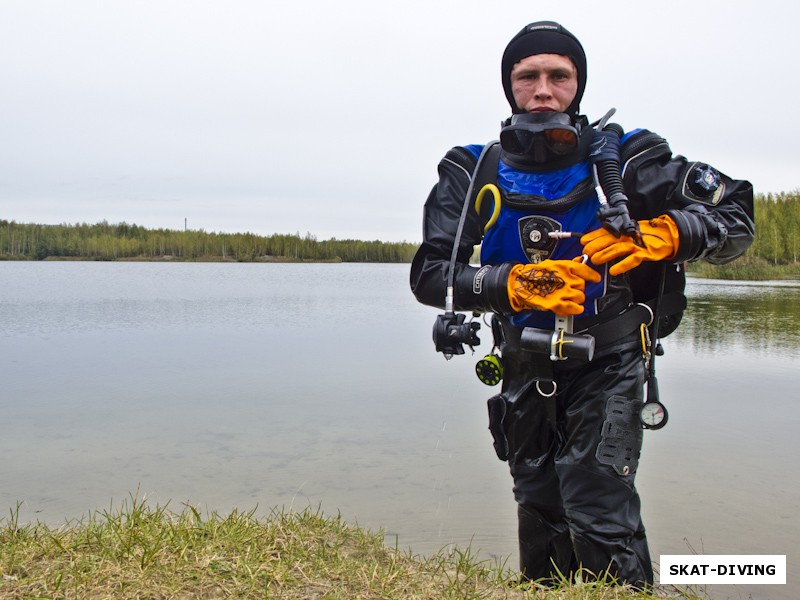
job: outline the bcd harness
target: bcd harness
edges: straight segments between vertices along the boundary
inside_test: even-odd
[[[595,317],[586,328],[574,333],[570,329],[571,339],[565,340],[565,329],[546,334],[545,339],[536,341],[539,346],[550,347],[550,359],[565,360],[564,348],[576,349],[580,346],[586,347],[583,358],[591,360],[595,345],[602,347],[638,330],[640,331],[643,354],[647,368],[647,398],[641,413],[641,422],[645,428],[656,429],[663,427],[667,420],[667,409],[660,403],[655,367],[655,357],[664,353],[659,339],[667,336],[678,327],[687,304],[684,294],[685,284],[685,270],[683,264],[671,265],[661,262],[644,262],[628,273],[634,303],[611,318]],[[502,146],[496,141],[483,150],[474,170],[466,202],[478,212],[484,225],[484,234],[494,225],[504,204],[514,206],[515,202],[498,184],[497,177]],[[496,385],[502,378],[502,364],[499,357],[493,351],[475,366],[479,377],[487,385]],[[553,201],[562,206],[578,202],[593,191],[592,180],[581,181],[568,195]],[[623,164],[631,155],[641,153],[649,144],[661,142],[660,136],[648,138],[646,134],[620,153],[619,162]],[[523,349],[529,349],[539,330],[525,327],[519,336]],[[539,380],[535,386],[544,398],[554,397],[556,390],[555,382],[551,380],[553,391],[541,389]],[[503,328],[493,319],[493,330],[496,341]],[[554,208],[546,199],[542,199],[542,208]],[[528,201],[525,208],[529,210],[533,207]],[[491,203],[485,200],[491,192]]]
[[[666,337],[678,327],[686,306],[686,299],[683,293],[685,286],[685,270],[683,264],[669,265],[665,263],[644,262],[628,273],[634,304],[619,315],[589,325],[585,331],[595,337],[597,346],[602,346],[637,328],[642,323],[650,323],[652,339],[656,340]],[[514,205],[515,201],[498,185],[497,176],[501,150],[499,143],[495,141],[490,143],[475,167],[469,202],[482,217],[485,232],[494,224],[503,205]],[[593,191],[590,179],[576,185],[572,192],[554,201],[562,206],[579,201]],[[492,202],[485,202],[488,190],[492,193]],[[624,150],[620,160],[625,161],[627,154]],[[547,206],[547,200],[542,199],[541,207]],[[654,328],[658,321],[658,331]]]

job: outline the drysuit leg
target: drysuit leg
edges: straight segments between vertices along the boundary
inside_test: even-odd
[[[628,583],[640,588],[652,587],[653,572],[640,510],[640,499],[633,484],[642,444],[642,430],[639,417],[644,379],[644,367],[640,349],[635,344],[607,350],[582,367],[566,366],[557,369],[564,393],[560,428],[565,439],[555,458],[555,468],[577,559],[581,567],[597,575],[608,571],[621,583]]]
[[[549,488],[543,485],[544,480],[540,479],[534,483],[530,478],[534,474],[529,471],[525,476],[519,476],[519,470],[515,469],[516,473],[514,490],[517,501],[519,557],[521,579],[546,583],[556,583],[563,578],[567,578],[578,569],[570,529],[563,508],[552,501],[548,502],[548,497],[554,497],[558,492],[557,482]],[[551,506],[543,506],[543,502],[547,502]]]
[[[490,426],[500,458],[508,461],[514,484],[514,493],[518,506],[518,528],[520,568],[522,579],[557,582],[561,573],[566,577],[575,570],[576,565],[569,528],[564,510],[553,460],[558,447],[557,433],[555,429],[555,405],[553,399],[544,398],[536,387],[535,380],[539,375],[528,357],[509,353],[504,355],[505,374],[503,394],[490,400]]]
[[[518,509],[518,530],[520,573],[523,580],[558,581],[560,575],[566,578],[576,569],[576,561],[569,529],[563,513],[535,509],[519,504]]]
[[[653,584],[653,572],[644,527],[639,514],[639,498],[634,489],[625,490],[611,485],[603,485],[595,478],[579,470],[566,476],[573,490],[579,487],[571,482],[577,477],[583,481],[584,493],[590,489],[600,497],[596,502],[587,502],[584,498],[578,501],[564,500],[569,507],[566,511],[576,557],[580,567],[599,577],[607,571],[621,583],[627,583],[642,589]]]

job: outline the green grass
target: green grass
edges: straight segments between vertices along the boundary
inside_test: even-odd
[[[478,560],[470,549],[445,551],[426,558],[383,545],[383,533],[372,533],[309,509],[301,512],[273,511],[266,519],[257,519],[254,511],[204,515],[188,504],[178,513],[133,497],[117,511],[96,511],[87,518],[55,528],[39,523],[19,524],[19,506],[0,522],[0,599],[123,598],[172,599],[264,598],[375,599],[477,599],[524,598],[574,600],[644,599],[651,596],[601,582],[572,585],[565,583],[557,590],[514,584],[515,573],[501,565]],[[697,598],[680,592],[670,597]]]

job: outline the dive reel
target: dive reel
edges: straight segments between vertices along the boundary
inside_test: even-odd
[[[495,353],[494,350],[488,354],[482,359],[477,362],[475,368],[476,374],[481,382],[487,385],[492,386],[497,385],[503,379],[504,370],[501,357]]]

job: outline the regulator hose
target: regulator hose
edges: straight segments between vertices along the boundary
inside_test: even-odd
[[[470,201],[472,197],[476,178],[472,175],[467,189],[451,252],[451,258],[448,266],[445,305],[445,311],[447,315],[454,315],[454,276],[458,253],[465,223],[470,205]],[[477,173],[480,166],[492,146],[498,142],[491,142],[484,147],[477,161],[474,173]],[[495,210],[499,211],[499,202],[495,201]]]
[[[631,237],[637,245],[643,245],[638,225],[630,216],[628,206],[628,199],[624,191],[621,172],[620,151],[620,139],[624,132],[621,126],[615,123],[605,124],[616,109],[611,109],[603,118],[598,125],[591,145],[590,154],[600,206],[597,213],[598,218],[606,229],[617,237],[624,235]]]

